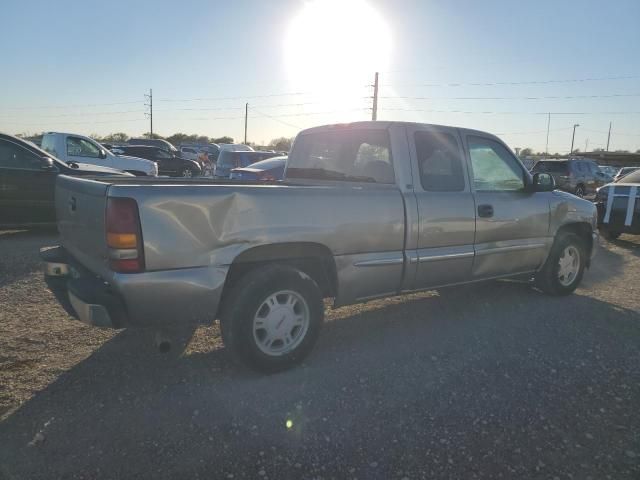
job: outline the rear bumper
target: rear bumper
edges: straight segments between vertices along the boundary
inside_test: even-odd
[[[41,251],[47,283],[63,307],[76,318],[89,325],[112,328],[135,327],[176,327],[211,322],[216,318],[227,269],[211,267],[140,273],[136,274],[113,274],[107,279],[99,278],[82,267],[60,246]]]

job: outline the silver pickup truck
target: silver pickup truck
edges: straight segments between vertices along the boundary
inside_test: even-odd
[[[577,287],[598,245],[595,205],[565,192],[554,191],[553,179],[543,172],[532,176],[501,140],[484,132],[443,126],[395,122],[363,122],[310,128],[296,137],[289,159],[284,183],[237,183],[204,179],[86,178],[60,177],[56,186],[56,208],[61,245],[42,251],[47,277],[55,283],[60,300],[70,299],[70,308],[84,323],[113,328],[133,327],[178,328],[219,320],[226,348],[246,364],[260,371],[279,371],[300,362],[315,345],[323,319],[324,299],[329,298],[338,306],[427,289],[505,277],[525,276],[550,295],[570,294]]]

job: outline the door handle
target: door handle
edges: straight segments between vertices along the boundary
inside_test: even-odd
[[[493,216],[494,212],[493,206],[488,204],[478,205],[478,215],[479,217],[488,218]]]

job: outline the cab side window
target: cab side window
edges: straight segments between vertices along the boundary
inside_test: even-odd
[[[452,134],[440,132],[417,131],[414,136],[421,183],[424,190],[428,191],[445,192],[450,191],[454,192],[464,190],[465,184],[461,151],[455,138]]]
[[[95,145],[88,141],[84,139],[76,137],[67,137],[66,141],[67,155],[70,156],[76,156],[94,158],[99,158],[100,154],[99,149]]]
[[[474,184],[476,191],[521,191],[525,188],[523,168],[513,155],[501,144],[493,140],[481,137],[469,136],[468,141]]]
[[[42,166],[42,162],[36,155],[21,147],[10,142],[0,141],[0,168],[38,170]]]

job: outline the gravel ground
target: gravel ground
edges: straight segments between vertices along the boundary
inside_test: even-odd
[[[640,238],[627,236],[605,245],[576,295],[552,299],[516,282],[497,282],[402,297],[330,311],[320,342],[304,366],[278,375],[260,376],[229,364],[216,327],[199,329],[184,357],[172,361],[155,353],[135,332],[112,332],[86,327],[70,319],[46,289],[38,269],[37,247],[56,242],[52,232],[0,232],[0,479],[57,478],[249,478],[268,479],[307,478],[412,479],[417,478],[640,479]]]

